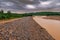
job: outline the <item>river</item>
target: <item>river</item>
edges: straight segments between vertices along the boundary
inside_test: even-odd
[[[41,26],[47,30],[50,35],[53,35],[51,36],[57,40],[60,40],[60,21],[58,20],[45,19],[42,18],[45,16],[36,16],[32,18]]]

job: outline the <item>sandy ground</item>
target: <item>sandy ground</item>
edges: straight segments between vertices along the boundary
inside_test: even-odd
[[[16,20],[20,19],[22,18],[14,18],[16,19],[12,19],[4,20],[0,20],[0,24],[3,24],[8,22],[12,22]]]
[[[42,18],[47,16],[36,16],[32,18],[35,20],[39,25],[40,23],[40,26],[44,27],[56,40],[60,40],[60,21],[58,20],[56,20],[46,19]]]

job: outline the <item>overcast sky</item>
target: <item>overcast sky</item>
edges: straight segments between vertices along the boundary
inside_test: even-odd
[[[60,0],[0,0],[0,8],[12,9],[16,9],[20,10],[25,9],[45,9],[56,8],[60,8]]]

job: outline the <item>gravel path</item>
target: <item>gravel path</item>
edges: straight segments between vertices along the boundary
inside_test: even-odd
[[[8,22],[4,24],[0,24],[0,40],[54,40],[54,38],[52,38],[52,36],[43,28],[34,21],[32,17],[24,17],[24,18],[16,20],[12,22]]]

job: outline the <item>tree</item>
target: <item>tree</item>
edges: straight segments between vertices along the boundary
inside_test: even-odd
[[[7,11],[8,14],[11,14],[11,11]]]
[[[0,13],[4,13],[3,9],[2,11],[1,9]]]

